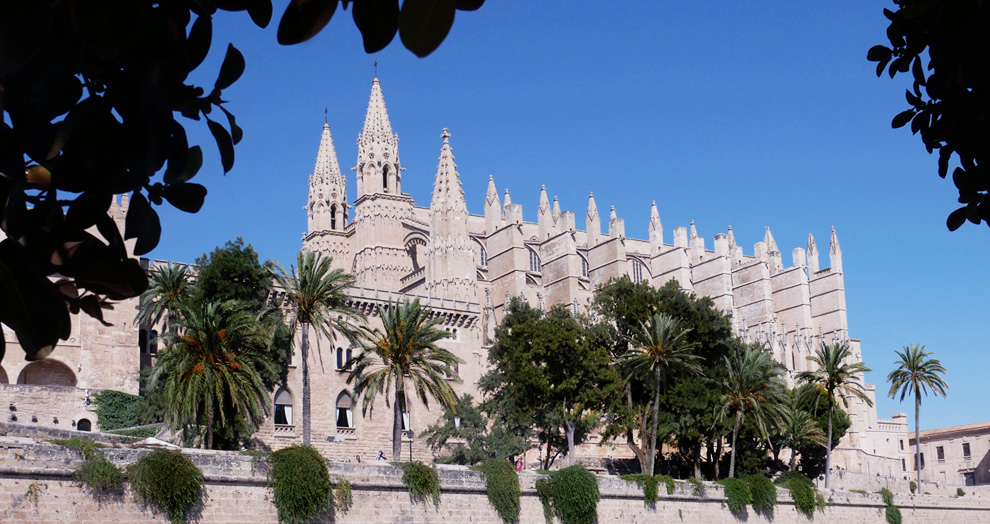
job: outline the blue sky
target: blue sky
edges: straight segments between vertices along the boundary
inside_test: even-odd
[[[990,289],[982,271],[990,253],[990,231],[981,224],[949,234],[944,223],[956,200],[953,184],[936,177],[936,160],[907,129],[891,130],[890,119],[906,107],[907,78],[877,78],[865,51],[884,40],[886,1],[827,2],[569,2],[565,11],[545,2],[490,1],[477,12],[459,12],[450,36],[433,55],[419,60],[396,41],[381,53],[366,55],[349,12],[339,11],[325,30],[311,41],[286,49],[275,42],[275,27],[286,2],[276,2],[276,19],[266,31],[253,26],[246,14],[221,14],[215,21],[213,50],[193,80],[211,87],[228,41],[240,49],[248,62],[244,76],[223,94],[245,131],[232,172],[224,176],[205,122],[188,122],[189,139],[205,145],[206,163],[196,180],[210,188],[205,207],[195,216],[163,207],[164,234],[153,258],[188,261],[240,235],[265,258],[291,263],[306,228],[304,206],[326,109],[351,199],[355,194],[352,168],[376,62],[405,172],[402,187],[422,205],[428,204],[444,126],[449,129],[470,212],[481,213],[488,176],[493,174],[500,194],[507,188],[533,221],[542,184],[583,222],[590,190],[603,213],[613,204],[631,237],[645,238],[651,201],[656,199],[666,233],[693,220],[707,242],[731,225],[747,256],[769,225],[789,266],[791,249],[805,246],[811,232],[822,249],[834,224],[843,250],[850,336],[861,339],[870,382],[878,384],[880,417],[914,408],[886,398],[885,378],[895,358],[894,350],[911,343],[925,343],[948,368],[949,398],[923,400],[922,427],[938,427],[990,420],[983,383],[990,357],[984,332]]]

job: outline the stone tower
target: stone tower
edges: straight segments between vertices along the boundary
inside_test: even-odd
[[[403,222],[412,217],[413,201],[410,196],[401,193],[401,174],[403,169],[399,163],[398,138],[392,131],[378,78],[374,77],[363,130],[358,139],[358,154],[356,167],[358,195],[354,205],[354,236],[351,244],[354,251],[354,263],[350,271],[356,278],[358,287],[381,289],[400,289],[401,279],[413,270],[412,261],[405,251]]]
[[[309,180],[309,193],[307,207],[308,231],[304,238],[304,249],[325,254],[334,258],[333,268],[349,269],[349,250],[344,230],[348,224],[348,210],[346,190],[346,182],[340,170],[329,126],[326,122],[323,129],[314,170]]]
[[[450,135],[445,128],[442,135],[443,141],[429,210],[430,236],[425,252],[426,266],[426,288],[428,296],[477,303],[477,281],[474,244],[469,235],[467,208],[449,140]]]

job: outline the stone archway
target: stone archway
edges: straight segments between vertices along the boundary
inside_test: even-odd
[[[0,365],[0,384],[9,384],[9,379],[7,373],[4,368]]]
[[[33,362],[25,366],[18,377],[17,384],[31,385],[62,386],[75,387],[77,383],[75,373],[67,366],[63,363],[52,359],[46,359]]]

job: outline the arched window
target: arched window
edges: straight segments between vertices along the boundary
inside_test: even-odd
[[[17,381],[17,384],[55,386],[64,386],[75,387],[77,382],[75,374],[68,366],[54,359],[43,359],[29,364],[21,371]]]
[[[338,347],[336,351],[336,368],[339,370],[344,368],[344,364],[345,362],[344,358],[345,354],[344,353],[344,348]]]
[[[336,231],[337,227],[336,223],[337,217],[337,207],[335,204],[330,206],[330,213],[331,229]]]
[[[488,265],[488,255],[486,250],[484,246],[481,246],[480,253],[481,261],[480,265],[483,267],[487,267]]]
[[[584,257],[580,257],[581,261],[581,271],[582,277],[588,278],[589,276],[589,266],[588,262]]]
[[[76,429],[79,431],[83,431],[88,432],[92,431],[92,424],[90,420],[83,418],[85,419],[81,419],[77,422]]]
[[[383,167],[382,172],[383,192],[387,193],[389,192],[388,183],[389,169],[387,164]]]
[[[284,388],[282,388],[275,394],[274,407],[274,423],[277,425],[292,425],[292,397],[290,392]]]
[[[540,258],[534,250],[530,250],[530,272],[541,272],[541,263]]]
[[[353,400],[350,394],[344,391],[337,397],[336,408],[336,426],[339,428],[354,428],[352,404],[353,404]]]
[[[632,264],[632,279],[634,283],[641,283],[643,280],[643,269],[642,264],[635,260],[631,262]]]

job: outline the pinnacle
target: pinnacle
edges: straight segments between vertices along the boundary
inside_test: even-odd
[[[376,143],[388,143],[394,138],[383,96],[379,81],[376,75],[373,81],[366,117],[361,137],[364,141],[370,141]]]
[[[312,179],[315,181],[329,182],[341,176],[339,165],[337,158],[329,125],[326,122],[323,127],[322,135]]]
[[[436,174],[431,208],[440,208],[443,203],[457,211],[466,211],[466,204],[464,200],[458,173],[457,173],[451,146],[449,140],[450,134],[446,128],[442,135],[443,141]]]

